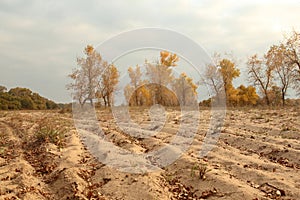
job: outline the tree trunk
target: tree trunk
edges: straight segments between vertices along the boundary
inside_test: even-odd
[[[105,107],[107,107],[107,104],[105,96],[104,95],[103,99]]]
[[[284,108],[285,105],[285,94],[284,87],[281,92],[282,94],[282,104]]]
[[[136,89],[135,92],[135,98],[136,106],[139,106],[138,99],[138,94]]]
[[[270,102],[267,90],[264,90],[264,93],[266,98],[266,102],[269,107],[270,103]]]
[[[111,106],[110,97],[111,96],[107,95],[107,101],[109,108]]]
[[[83,107],[87,100],[88,99],[84,99],[84,101],[82,103],[82,107]]]
[[[158,91],[158,104],[162,104],[163,103],[162,100],[163,100],[162,96],[162,92],[161,85],[159,85],[158,88],[159,88]]]
[[[81,98],[79,99],[79,103],[81,107],[82,108],[84,104],[84,100],[83,102]]]

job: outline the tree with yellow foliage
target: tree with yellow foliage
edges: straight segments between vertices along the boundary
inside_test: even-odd
[[[128,73],[130,80],[130,84],[127,84],[125,88],[124,89],[124,94],[127,101],[130,106],[140,106],[151,105],[152,100],[151,98],[151,94],[147,86],[147,82],[146,80],[142,80],[142,74],[140,66],[136,65],[135,69],[131,67],[128,68]]]
[[[128,68],[128,72],[131,82],[130,82],[132,89],[132,94],[129,96],[134,95],[134,102],[135,100],[134,104],[138,106],[139,104],[139,94],[137,90],[138,88],[142,83],[141,77],[142,75],[140,68],[141,67],[137,65],[135,69],[134,69],[131,67]]]
[[[175,63],[179,61],[179,57],[175,54],[173,54],[167,51],[161,51],[160,54],[160,63],[165,66],[167,67],[176,66],[178,65]]]
[[[155,103],[162,104],[165,102],[163,94],[163,87],[166,87],[170,85],[174,77],[173,76],[172,71],[172,67],[174,67],[178,64],[175,63],[178,62],[179,58],[177,55],[166,51],[161,51],[160,54],[160,61],[154,64],[147,62],[145,63],[147,72],[145,73],[148,77],[150,82],[155,84],[156,87],[154,93],[154,99]]]
[[[92,105],[98,87],[101,75],[104,69],[103,65],[103,61],[101,56],[91,45],[87,45],[84,51],[86,57],[82,58],[77,58],[77,63],[80,68],[78,69],[74,69],[72,73],[68,76],[74,81],[66,86],[68,90],[72,90],[73,98],[79,101],[82,106],[88,99]]]
[[[255,87],[251,86],[246,87],[243,85],[241,85],[237,88],[238,104],[242,106],[249,105],[256,105],[259,98],[259,96],[257,95]]]
[[[155,64],[150,63],[146,61],[145,65],[146,67],[146,74],[149,80],[141,80],[142,75],[140,67],[136,65],[136,68],[129,67],[128,72],[130,79],[130,84],[126,85],[124,89],[124,94],[126,99],[130,106],[140,106],[147,105],[160,104],[166,106],[178,106],[180,101],[180,105],[193,105],[197,104],[197,98],[196,98],[198,86],[193,82],[192,78],[188,77],[184,72],[177,78],[174,77],[172,72],[173,68],[178,64],[176,63],[179,59],[177,55],[166,51],[161,51],[159,61]]]
[[[192,78],[188,77],[185,73],[181,73],[179,77],[174,79],[172,83],[172,86],[173,90],[177,96],[178,100],[179,100],[180,104],[184,106],[189,105],[195,104],[197,99],[196,94],[197,96],[197,91],[198,86],[194,83]]]
[[[149,86],[149,85],[146,80],[144,80],[141,85],[137,88],[136,92],[138,99],[137,97],[138,101],[138,102],[139,103],[134,105],[147,106],[152,105],[153,103],[151,92]],[[133,105],[132,102],[131,105]],[[132,101],[133,103],[133,100]]]
[[[133,87],[129,84],[128,83],[125,87],[123,93],[124,91],[124,94],[125,98],[127,103],[128,101],[128,105],[132,106],[130,105],[132,105],[130,101],[133,93],[134,91]]]
[[[213,92],[215,96],[213,99],[219,99],[216,97],[223,97],[222,92],[224,87],[225,92],[227,105],[234,106],[243,105],[241,106],[248,105],[255,105],[259,97],[258,96],[254,87],[250,86],[246,88],[243,84],[236,89],[233,85],[233,80],[240,76],[240,70],[235,67],[235,63],[228,59],[219,59],[219,55],[216,59],[217,66],[211,64],[207,66],[204,76],[205,76],[204,82],[209,85]],[[202,102],[206,104],[208,102]]]
[[[150,105],[152,100],[151,98],[151,94],[147,86],[147,82],[146,80],[142,80],[142,73],[140,67],[141,66],[136,65],[135,69],[131,67],[128,68],[128,72],[130,79],[130,84],[126,85],[124,89],[124,94],[126,99],[130,106],[137,106]]]
[[[237,103],[238,98],[237,96],[237,92],[232,83],[233,79],[239,77],[240,73],[240,70],[235,67],[235,63],[231,61],[228,59],[222,59],[219,63],[220,68],[219,69],[222,76],[226,98],[227,104],[232,105],[236,105]]]
[[[68,90],[72,90],[73,98],[79,102],[83,106],[88,99],[92,105],[93,103],[93,99],[98,98],[103,98],[105,105],[110,105],[113,91],[114,91],[118,82],[119,74],[117,69],[114,65],[110,65],[105,61],[104,61],[99,53],[95,50],[93,46],[87,45],[84,51],[85,57],[77,58],[77,64],[79,67],[78,69],[74,69],[72,73],[68,76],[74,81],[66,86]]]
[[[101,82],[99,92],[101,98],[103,99],[105,107],[106,106],[111,106],[111,104],[113,101],[112,95],[115,90],[117,89],[116,87],[119,81],[119,73],[116,67],[112,64],[110,65],[108,65],[104,71],[101,76]]]

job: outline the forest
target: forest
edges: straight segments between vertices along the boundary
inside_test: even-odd
[[[18,87],[10,89],[8,92],[6,86],[0,86],[0,110],[18,110],[22,109],[31,110],[38,110],[55,109],[59,108],[58,104],[46,98],[42,97],[37,93],[32,92],[30,89]]]

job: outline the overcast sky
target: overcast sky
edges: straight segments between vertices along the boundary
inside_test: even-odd
[[[276,44],[283,40],[283,34],[288,33],[293,29],[300,30],[300,0],[291,1],[287,0],[283,1],[269,0],[262,1],[196,0],[192,1],[184,0],[125,0],[103,1],[48,0],[0,0],[0,84],[9,88],[18,86],[27,87],[36,92],[57,102],[65,102],[72,101],[69,92],[65,90],[65,85],[71,81],[66,77],[76,65],[76,57],[81,56],[84,48],[87,44],[96,45],[121,32],[144,27],[158,27],[171,29],[186,35],[202,46],[210,54],[217,52],[232,52],[238,62],[238,66],[243,73],[245,69],[245,63],[248,57],[255,53],[262,55],[272,44]],[[240,79],[239,82],[247,82]]]

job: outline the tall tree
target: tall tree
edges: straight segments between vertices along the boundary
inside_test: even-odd
[[[298,95],[300,95],[300,33],[299,33],[294,30],[293,30],[292,34],[288,37],[286,37],[286,41],[282,44],[286,47],[285,55],[287,58],[290,64],[291,65],[295,67],[294,70],[294,77],[293,82],[294,88],[298,91]]]
[[[77,63],[80,68],[78,69],[73,70],[73,71],[69,76],[72,80],[73,78],[73,83],[67,85],[67,89],[72,90],[73,90],[73,94],[74,98],[78,100],[81,105],[85,104],[85,103],[88,99],[92,105],[93,101],[93,100],[96,96],[95,95],[98,89],[99,84],[101,77],[101,75],[105,68],[103,63],[104,63],[101,56],[92,46],[88,45],[87,46],[84,51],[86,57],[82,58],[77,58]]]
[[[268,94],[268,90],[272,87],[273,74],[274,68],[271,67],[273,66],[266,65],[265,61],[263,59],[257,58],[259,57],[255,54],[248,59],[247,63],[248,69],[249,81],[259,88],[264,95],[267,105],[270,105],[270,99]]]
[[[211,95],[214,95],[217,102],[218,103],[220,102],[220,98],[222,94],[223,90],[224,84],[223,85],[222,75],[220,72],[220,71],[216,65],[212,64],[208,65],[207,66],[204,73],[203,82],[204,84],[208,85],[211,90],[213,94]]]
[[[281,92],[281,97],[282,105],[285,106],[285,99],[287,92],[288,88],[289,88],[294,77],[294,65],[290,62],[286,56],[288,54],[287,51],[286,47],[282,44],[280,45],[275,45],[271,46],[266,55],[266,65],[267,65],[274,70],[279,80]]]
[[[133,94],[131,95],[134,95],[135,105],[139,106],[139,99],[138,95],[139,95],[137,90],[138,88],[142,83],[141,77],[142,75],[141,71],[139,66],[137,65],[135,69],[134,69],[131,67],[128,68],[128,73],[131,80],[131,83],[130,81],[132,88],[133,86]]]
[[[102,98],[103,98],[105,105],[106,106],[111,106],[111,104],[113,101],[112,95],[114,91],[116,91],[117,88],[116,87],[119,81],[119,73],[117,69],[114,65],[108,65],[106,62],[105,66],[107,66],[101,76],[101,82],[99,88],[100,88],[97,93],[100,93]]]
[[[234,63],[228,59],[222,59],[219,63],[221,75],[222,75],[225,92],[226,96],[226,100],[228,103],[229,104],[233,105],[237,103],[237,92],[234,87],[232,82],[234,78],[235,78],[239,77],[240,73],[240,70],[235,67],[235,63]]]

